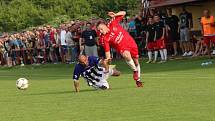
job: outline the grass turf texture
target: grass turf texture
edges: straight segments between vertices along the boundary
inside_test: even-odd
[[[189,60],[177,60],[162,64],[145,64],[145,62],[141,61],[142,69],[144,74],[143,79],[145,83],[144,88],[135,88],[135,84],[132,78],[131,72],[126,64],[121,61],[114,62],[122,73],[121,77],[111,78],[109,79],[112,89],[108,91],[95,91],[91,88],[87,86],[85,82],[81,79],[81,92],[77,94],[73,92],[72,74],[74,65],[49,65],[33,66],[17,67],[9,69],[0,67],[0,121],[215,121],[215,64],[206,67],[202,67],[201,64],[205,59],[191,59]],[[16,78],[25,77],[30,80],[30,86],[28,90],[24,91],[17,90],[15,87]]]

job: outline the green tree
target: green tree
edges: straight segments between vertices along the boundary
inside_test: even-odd
[[[50,24],[56,26],[61,23],[67,21],[71,19],[77,19],[86,20],[92,17],[101,17],[106,18],[107,16],[106,15],[108,11],[112,11],[116,12],[120,10],[125,10],[127,11],[129,15],[131,15],[135,14],[138,9],[138,4],[141,0],[0,0],[0,31],[18,31],[29,27],[41,25],[46,24]]]
[[[106,18],[108,16],[106,15],[108,11],[112,11],[117,12],[121,10],[127,11],[128,13],[126,14],[130,15],[134,15],[137,11],[139,8],[138,6],[140,2],[140,0],[100,0],[102,1],[94,0],[89,0],[90,3],[93,9],[93,13],[95,13],[100,17]]]
[[[2,27],[3,31],[16,31],[27,28],[27,27],[36,25],[41,24],[44,22],[44,21],[40,15],[40,11],[38,11],[38,10],[30,1],[26,0],[21,0],[23,1],[18,0],[14,0],[11,2],[6,6],[5,5],[2,7],[3,11],[1,13],[0,23]]]

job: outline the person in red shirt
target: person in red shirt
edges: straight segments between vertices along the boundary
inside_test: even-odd
[[[108,13],[109,16],[113,18],[111,20],[107,25],[104,23],[100,22],[97,24],[97,28],[100,32],[100,40],[104,48],[105,52],[106,59],[110,60],[111,58],[110,50],[110,46],[114,48],[117,52],[121,54],[124,59],[125,59],[127,63],[133,71],[133,78],[136,82],[137,87],[143,87],[143,85],[140,79],[140,65],[138,60],[139,56],[138,53],[138,49],[137,45],[134,40],[129,34],[126,30],[124,30],[122,26],[121,27],[120,22],[126,14],[126,12],[125,11],[121,11],[117,13],[111,12]]]

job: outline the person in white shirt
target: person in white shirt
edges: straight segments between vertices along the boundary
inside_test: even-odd
[[[65,26],[63,25],[61,26],[60,39],[60,46],[61,50],[60,48],[61,52],[61,58],[63,63],[65,63],[66,59],[66,56],[68,52],[67,53],[67,48],[66,35],[67,31],[66,33]]]

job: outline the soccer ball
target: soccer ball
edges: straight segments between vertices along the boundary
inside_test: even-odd
[[[21,90],[24,90],[28,88],[29,84],[28,85],[28,80],[25,78],[19,78],[16,82],[16,87]]]

